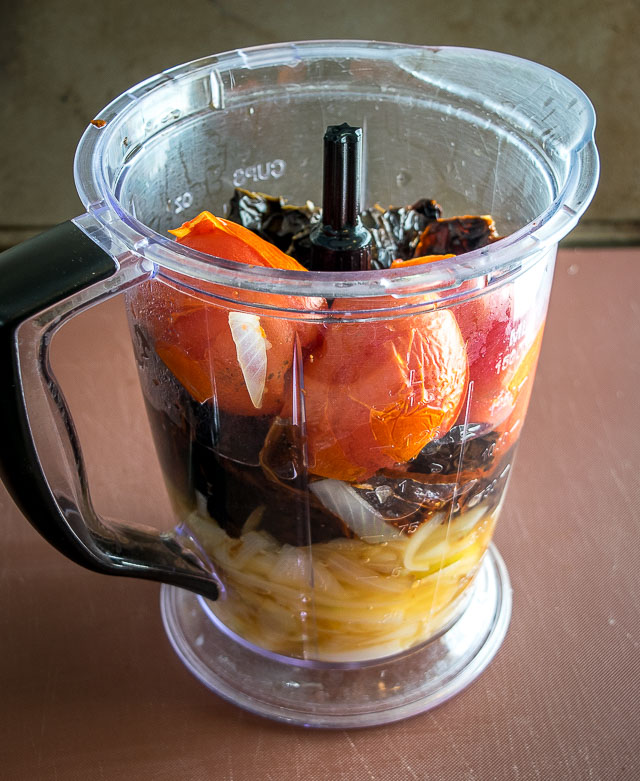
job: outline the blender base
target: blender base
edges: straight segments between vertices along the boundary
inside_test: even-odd
[[[511,587],[505,564],[495,547],[491,545],[478,572],[467,607],[451,627],[435,639],[391,657],[353,665],[306,662],[271,656],[240,643],[215,624],[199,596],[164,584],[161,591],[161,609],[165,629],[175,651],[189,670],[204,684],[223,698],[251,712],[290,724],[329,728],[351,728],[386,724],[424,712],[442,703],[470,684],[491,661],[505,637],[511,614]]]

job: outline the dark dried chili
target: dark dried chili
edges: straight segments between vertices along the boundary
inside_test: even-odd
[[[458,255],[483,247],[499,239],[493,219],[489,216],[460,216],[433,221],[425,228],[414,250],[414,257],[452,253]]]

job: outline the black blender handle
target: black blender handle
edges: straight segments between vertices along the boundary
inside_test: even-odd
[[[54,491],[40,463],[28,416],[18,350],[18,328],[30,318],[90,287],[113,277],[120,270],[116,260],[83,232],[73,221],[67,221],[0,254],[0,365],[5,366],[0,383],[0,408],[2,412],[2,435],[0,439],[0,476],[19,508],[39,533],[65,556],[87,568],[100,573],[138,577],[169,583],[215,599],[219,596],[218,582],[210,564],[187,536],[149,531],[126,525],[108,523],[95,515],[86,491],[82,509],[69,497]],[[54,384],[55,402],[61,413],[75,459],[72,466],[79,474],[79,484],[84,480],[84,467],[67,407],[58,387]]]

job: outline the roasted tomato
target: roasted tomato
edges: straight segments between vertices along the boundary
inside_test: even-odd
[[[478,296],[452,307],[466,346],[469,372],[469,386],[468,399],[462,408],[457,422],[485,423],[493,428],[500,425],[512,415],[529,376],[533,377],[540,347],[541,329],[532,342],[529,324],[514,318],[513,286],[509,284],[493,289],[482,289],[483,282],[467,282],[464,286],[471,291],[478,286]],[[416,265],[456,256],[452,255],[438,256],[428,255],[408,261],[394,261],[391,267],[402,267],[409,264]],[[482,221],[490,218],[476,218]]]
[[[153,280],[140,287],[134,300],[135,314],[148,329],[158,355],[181,383],[198,402],[211,400],[227,412],[244,415],[278,414],[284,403],[286,375],[291,366],[293,347],[297,340],[303,349],[310,349],[317,344],[321,328],[296,316],[295,311],[286,317],[275,317],[262,307],[273,306],[294,310],[312,310],[327,307],[323,298],[278,296],[198,282],[198,291],[190,291],[187,286],[193,279],[168,272],[164,280]],[[307,272],[298,262],[243,227],[204,212],[173,232],[181,244],[218,257],[252,265]]]
[[[400,268],[431,263],[445,259],[456,257],[455,254],[449,253],[451,254],[446,254],[421,256],[406,260],[397,259],[391,262],[391,268]]]
[[[428,442],[443,435],[455,422],[463,400],[467,377],[466,351],[460,331],[452,312],[436,310],[384,320],[369,320],[365,322],[337,322],[327,324],[321,347],[309,354],[304,367],[304,386],[309,469],[316,475],[350,481],[365,479],[377,470],[413,459]],[[359,310],[371,305],[362,299],[341,299],[341,310]],[[387,305],[398,307],[398,301],[390,298]]]
[[[494,290],[488,290],[479,297],[459,305],[454,309],[467,349],[470,377],[468,420],[475,423],[486,423],[494,427],[506,420],[514,410],[527,379],[534,374],[542,336],[542,329],[535,335],[530,333],[530,325],[523,320],[513,320],[512,286],[507,285]]]

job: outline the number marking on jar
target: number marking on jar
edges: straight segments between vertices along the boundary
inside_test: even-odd
[[[168,210],[178,215],[193,204],[193,196],[188,190],[180,195],[172,199],[168,199],[167,203],[168,207]]]

